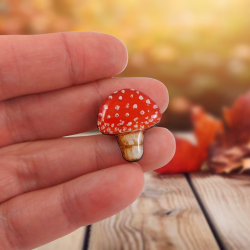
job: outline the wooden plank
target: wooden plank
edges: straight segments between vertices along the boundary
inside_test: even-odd
[[[226,176],[206,174],[198,173],[190,174],[190,178],[196,192],[201,201],[216,232],[225,249],[232,250],[250,250],[250,176],[234,175]]]
[[[85,227],[82,227],[77,230],[65,236],[47,244],[37,248],[34,250],[70,250],[81,250],[83,245],[83,241],[85,232]]]
[[[194,250],[214,250],[219,249],[211,231],[186,179],[183,175],[163,176],[159,176],[155,174],[145,174],[146,181],[144,190],[140,197],[130,206],[121,212],[114,216],[105,220],[92,225],[91,230],[89,244],[89,250],[115,250],[119,249],[130,250],[159,250],[163,249]]]

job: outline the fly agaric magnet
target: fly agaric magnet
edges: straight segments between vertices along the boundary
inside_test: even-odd
[[[160,109],[153,100],[143,93],[137,90],[131,89],[124,89],[122,90],[116,91],[105,99],[99,110],[97,125],[101,133],[109,135],[115,135],[123,155],[124,159],[131,162],[141,160],[143,153],[143,147],[144,131],[156,125],[160,121],[161,117]]]

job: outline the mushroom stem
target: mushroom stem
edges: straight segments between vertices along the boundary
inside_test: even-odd
[[[145,131],[135,131],[137,132],[133,132],[127,133],[117,134],[117,140],[121,150],[124,159],[131,162],[138,161],[142,158],[143,154],[143,141],[144,137],[143,132]]]

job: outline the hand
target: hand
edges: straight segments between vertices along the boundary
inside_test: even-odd
[[[134,88],[140,90],[155,100],[163,113],[168,103],[168,94],[164,85],[156,80],[141,78],[111,78],[125,68],[127,61],[127,53],[123,44],[117,39],[108,35],[89,32],[73,32],[66,33],[32,36],[0,36],[0,176],[0,249],[30,249],[46,243],[71,232],[84,225],[90,224],[108,217],[125,208],[137,198],[143,187],[143,172],[161,167],[171,159],[175,150],[175,143],[172,134],[164,128],[153,128],[145,133],[144,156],[138,163],[127,163],[123,159],[115,137],[100,135],[85,137],[61,138],[64,136],[96,129],[98,109],[103,100],[111,93],[122,88]]]

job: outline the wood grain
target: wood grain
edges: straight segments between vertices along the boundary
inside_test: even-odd
[[[191,182],[192,182],[197,193],[200,198],[203,205],[207,212],[209,217],[225,248],[229,250],[250,250],[250,176],[235,175],[225,176],[196,173],[190,175]]]
[[[81,250],[83,245],[83,241],[85,232],[85,227],[82,227],[77,230],[65,236],[47,244],[37,248],[34,250]]]
[[[158,176],[155,174],[145,174],[146,182],[144,190],[140,197],[130,206],[121,212],[114,216],[105,220],[92,225],[89,244],[89,250],[117,250],[121,249],[128,250],[159,250],[163,249],[194,250],[214,250],[219,249],[203,214],[184,176],[183,175],[163,176]]]

